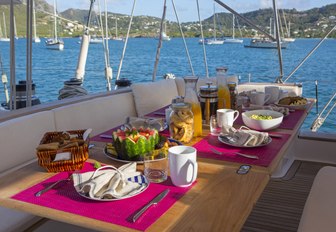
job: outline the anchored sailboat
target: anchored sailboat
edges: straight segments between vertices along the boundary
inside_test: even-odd
[[[37,36],[36,31],[36,18],[35,7],[35,3],[33,0],[33,39],[32,39],[34,43],[40,43],[41,41],[39,37]]]
[[[54,1],[54,38],[50,38],[46,40],[46,48],[54,50],[63,50],[64,48],[64,42],[57,37],[57,21],[56,8],[56,4],[55,0]]]
[[[11,39],[7,37],[6,25],[5,14],[3,11],[3,19],[4,29],[4,33],[5,34],[1,35],[0,40],[2,42],[9,42],[10,40]]]
[[[235,38],[235,16],[236,15],[232,14],[232,38],[228,38],[224,39],[225,43],[243,43],[243,41],[244,40],[240,39]]]
[[[123,38],[118,36],[118,32],[117,19],[119,18],[115,17],[115,37],[112,37],[112,40],[121,41],[123,41]]]
[[[214,8],[213,23],[214,27],[213,32],[213,38],[209,38],[205,39],[204,42],[204,44],[209,45],[219,45],[224,44],[224,40],[222,39],[217,39],[216,36],[216,18],[215,5],[214,3]],[[202,43],[203,41],[201,40],[200,39],[199,43]]]

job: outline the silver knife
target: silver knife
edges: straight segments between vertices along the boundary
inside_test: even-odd
[[[100,134],[102,135],[99,135],[100,138],[112,139],[112,135]]]
[[[135,222],[136,222],[141,215],[151,206],[158,203],[169,193],[169,189],[167,189],[165,190],[158,195],[153,199],[133,216],[132,221]]]

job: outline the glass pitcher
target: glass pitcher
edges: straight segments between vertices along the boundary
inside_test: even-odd
[[[221,108],[230,109],[231,107],[230,94],[227,81],[227,77],[226,72],[227,74],[227,68],[225,67],[217,67],[216,70],[216,75],[218,90],[218,109],[223,109]]]
[[[184,102],[192,104],[191,105],[192,110],[194,117],[194,137],[202,136],[202,114],[201,107],[196,90],[196,86],[198,79],[198,77],[192,76],[186,76],[188,77],[184,77],[185,85],[185,91]]]

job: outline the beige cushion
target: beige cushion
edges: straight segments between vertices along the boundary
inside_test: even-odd
[[[212,82],[212,85],[216,85],[217,83],[215,76],[210,78],[199,78],[197,84],[197,90],[198,92],[201,86],[206,86],[207,81],[208,82]],[[180,78],[176,78],[175,80],[177,87],[179,95],[180,96],[184,96],[185,94],[185,84],[184,79],[179,77]]]
[[[126,116],[136,116],[136,114],[132,92],[126,92],[128,93],[123,93],[95,99],[66,106],[58,108],[52,110],[55,116],[55,121],[56,127],[58,131],[71,130],[83,129],[92,128],[93,130],[91,135],[96,135],[121,124],[124,123]]]
[[[35,150],[40,141],[45,133],[49,131],[55,131],[55,126],[53,114],[51,111],[45,111],[17,118],[0,123],[0,132],[1,150],[1,154],[2,162],[0,162],[0,173],[37,158]]]
[[[179,95],[177,89],[176,85],[175,80],[171,79],[163,80],[153,82],[145,82],[132,84],[132,88],[136,109],[138,116],[143,116],[155,110],[163,107],[170,104],[173,98]]]
[[[298,231],[303,232],[324,232],[335,231],[336,229],[335,211],[336,207],[336,168],[328,166],[321,169],[316,176],[310,192],[306,202],[299,226]]]

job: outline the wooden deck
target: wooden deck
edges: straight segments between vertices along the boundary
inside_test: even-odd
[[[288,175],[281,179],[271,179],[264,190],[245,223],[241,231],[246,232],[275,232],[279,231],[284,232],[296,232],[298,228],[304,206],[316,174],[322,167],[331,165],[320,163],[301,161],[295,161],[291,169],[289,170]]]

